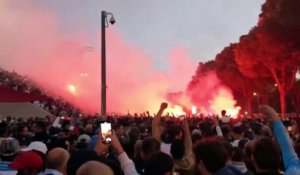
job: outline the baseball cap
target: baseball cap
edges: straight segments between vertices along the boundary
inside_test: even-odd
[[[21,149],[22,152],[26,152],[36,150],[34,151],[38,151],[46,155],[47,151],[48,151],[47,147],[43,142],[35,141],[33,142],[31,142],[28,147]]]
[[[18,170],[26,168],[34,168],[39,169],[39,170],[43,168],[43,160],[39,154],[32,151],[28,151],[30,152],[24,152],[18,155],[14,161],[10,164],[10,167],[13,169]]]
[[[91,139],[91,137],[89,135],[85,134],[81,135],[78,137],[78,142],[81,142],[90,143]]]
[[[19,152],[20,148],[19,141],[14,138],[7,138],[2,140],[1,139],[0,150],[0,155],[3,156],[11,156],[15,155]]]

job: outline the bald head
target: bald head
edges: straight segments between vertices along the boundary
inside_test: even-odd
[[[77,170],[76,175],[114,175],[114,174],[111,168],[104,164],[100,162],[94,161],[90,161],[85,163]]]
[[[61,148],[55,148],[50,151],[49,151],[47,155],[46,162],[47,168],[52,169],[53,169],[57,170],[61,172],[65,170],[67,165],[67,162],[69,158],[69,154],[65,149]]]

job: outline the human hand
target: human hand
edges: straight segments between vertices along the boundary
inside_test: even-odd
[[[102,141],[101,136],[101,132],[99,132],[98,136],[98,140],[95,146],[94,150],[99,156],[104,155],[108,152],[108,146],[109,146],[108,144],[104,144]]]
[[[183,124],[182,122],[182,127],[184,132],[187,133],[189,130],[188,120],[185,118],[186,119],[182,120]]]
[[[261,112],[269,119],[272,121],[276,120],[280,120],[280,119],[277,112],[271,107],[267,105],[261,105],[260,108]]]
[[[161,102],[160,110],[164,110],[168,107],[168,103],[163,102],[162,104]]]
[[[112,145],[115,150],[117,153],[119,155],[124,152],[124,150],[115,132],[116,131],[112,131],[112,137],[111,135],[112,139]]]

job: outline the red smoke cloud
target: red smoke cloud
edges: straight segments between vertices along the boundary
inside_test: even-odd
[[[35,81],[38,85],[47,90],[50,95],[61,96],[78,106],[85,111],[90,113],[99,112],[100,108],[100,56],[99,51],[86,47],[88,42],[84,33],[64,34],[59,31],[58,19],[52,12],[35,6],[29,3],[21,2],[14,3],[7,0],[0,1],[0,55],[1,59],[0,66],[5,69],[10,70],[14,70],[22,75],[26,75]],[[156,112],[161,102],[166,101],[168,92],[175,91],[184,90],[190,79],[196,69],[197,63],[188,57],[187,50],[183,47],[176,48],[171,51],[168,59],[169,67],[169,71],[163,72],[157,72],[150,56],[145,53],[141,48],[135,45],[127,43],[120,33],[112,28],[109,28],[107,32],[107,88],[108,111],[113,112],[128,113],[149,111],[152,113]],[[219,94],[224,95],[224,92],[219,91],[215,86],[211,86],[211,79],[208,78],[206,83],[201,84],[199,88],[192,91],[188,91],[179,101],[185,106],[197,105],[206,112],[210,110],[217,112],[213,107],[214,101]],[[168,111],[173,112],[181,113],[182,109],[176,105]],[[230,91],[225,90],[227,94],[226,99],[234,103]]]

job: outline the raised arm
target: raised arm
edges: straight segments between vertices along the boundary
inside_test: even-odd
[[[161,139],[160,124],[160,120],[162,115],[164,111],[168,106],[168,104],[166,103],[162,103],[158,112],[154,117],[152,123],[152,136],[158,140],[160,141]]]
[[[214,117],[213,118],[213,123],[214,123],[217,134],[217,136],[223,136],[223,134],[221,128],[219,124],[219,120],[216,116]]]
[[[183,127],[184,139],[185,149],[185,153],[188,154],[193,153],[192,146],[192,142],[191,135],[188,123],[186,119],[184,120],[183,121]]]
[[[185,154],[182,160],[183,161],[184,161],[187,169],[190,169],[194,167],[195,163],[195,155],[194,157],[192,146],[193,148],[192,142],[191,135],[188,123],[186,119],[184,120],[183,121],[183,128],[184,140],[185,150]]]
[[[122,171],[124,172],[124,175],[139,175],[136,170],[135,166],[133,162],[128,156],[126,152],[124,150],[120,143],[118,138],[115,133],[114,131],[112,134],[112,145],[118,156],[117,157],[120,163]]]
[[[273,128],[274,134],[278,143],[279,143],[283,158],[284,165],[286,169],[287,169],[294,165],[300,166],[299,158],[298,157],[295,151],[290,138],[284,126],[275,110],[269,106],[265,105],[264,104],[261,108],[263,113],[266,115],[271,122]]]

